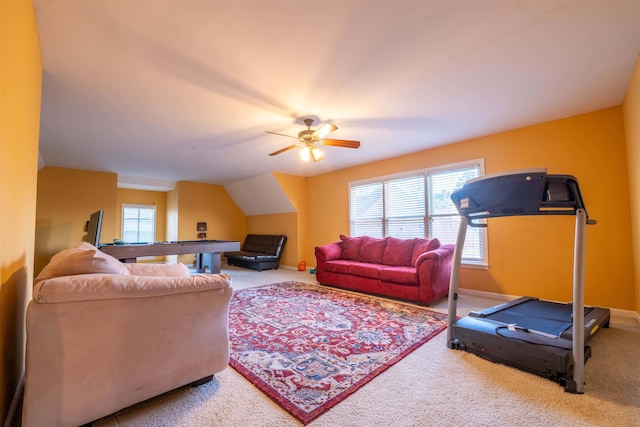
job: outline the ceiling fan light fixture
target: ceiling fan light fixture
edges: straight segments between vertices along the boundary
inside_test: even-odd
[[[324,139],[328,134],[338,129],[336,125],[328,123],[316,130],[312,130],[313,119],[308,118],[303,121],[308,128],[299,132],[297,137],[270,131],[266,133],[293,138],[299,141],[297,144],[293,144],[269,154],[269,156],[274,156],[298,147],[303,146],[299,153],[301,159],[307,162],[312,160],[315,162],[322,160],[324,156],[323,152],[315,144],[327,146],[331,146],[349,148],[359,148],[361,142],[351,140],[329,139]]]
[[[299,154],[302,160],[308,162],[312,160],[315,162],[319,161],[323,159],[324,153],[320,149],[315,146],[311,145],[307,145],[300,150]]]
[[[310,149],[311,156],[312,158],[315,162],[319,161],[323,159],[324,153],[318,148],[314,146]]]

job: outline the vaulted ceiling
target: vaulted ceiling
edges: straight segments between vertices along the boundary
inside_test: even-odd
[[[44,71],[40,141],[41,160],[44,165],[118,173],[122,180],[157,182],[186,180],[224,185],[273,171],[308,176],[621,104],[640,50],[640,0],[499,1],[293,0],[35,0]],[[362,141],[359,149],[324,147],[325,159],[317,163],[303,163],[294,149],[270,158],[269,153],[295,143],[295,139],[269,134],[265,130],[294,136],[304,128],[303,118],[314,118],[314,129],[328,122],[338,126],[332,138]]]

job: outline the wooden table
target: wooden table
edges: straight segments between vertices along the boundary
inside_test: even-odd
[[[188,254],[196,254],[197,262],[196,268],[199,273],[207,272],[207,266],[210,273],[220,273],[221,253],[228,251],[236,251],[240,250],[240,242],[236,241],[210,240],[196,240],[190,241],[161,242],[144,244],[132,244],[118,245],[112,244],[100,246],[100,250],[116,258],[125,263],[136,262],[138,257],[151,256],[181,255]]]

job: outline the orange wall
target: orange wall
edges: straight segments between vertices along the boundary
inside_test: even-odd
[[[308,246],[308,230],[310,225],[308,221],[308,178],[279,173],[273,173],[276,179],[296,210],[296,214],[295,233],[287,234],[288,239],[285,249],[285,253],[282,260],[282,264],[288,266],[297,267],[299,261],[305,261],[308,267],[315,266],[315,257],[310,258],[305,250]]]
[[[60,250],[76,245],[83,240],[85,224],[92,212],[101,209],[105,211],[100,242],[106,243],[121,237],[121,215],[122,203],[152,204],[157,206],[157,240],[192,240],[197,238],[196,223],[204,220],[208,225],[208,239],[242,240],[246,232],[245,217],[222,186],[185,182],[179,182],[173,191],[163,192],[123,189],[117,189],[117,174],[52,167],[46,167],[39,171],[36,216],[36,243],[35,254],[36,274],[46,265],[51,257]],[[194,256],[182,256],[179,261],[189,264],[194,262]]]
[[[32,290],[34,250],[34,228],[35,220],[39,130],[42,72],[42,64],[34,8],[31,0],[9,1],[1,0],[0,5],[0,368],[0,419],[5,421],[13,397],[23,373],[25,336],[24,318],[27,304],[32,299]]]
[[[176,184],[173,197],[177,197],[177,240],[192,240],[197,239],[197,222],[207,222],[207,239],[243,241],[246,231],[245,216],[222,186],[181,181]],[[193,264],[195,258],[191,255],[179,257],[180,263]]]
[[[631,211],[633,220],[632,224],[634,255],[635,279],[635,307],[637,312],[640,313],[640,56],[634,70],[628,89],[623,106],[627,148],[627,156],[629,176]]]
[[[121,239],[122,237],[122,204],[133,204],[152,205],[156,206],[156,230],[155,241],[163,241],[168,240],[166,237],[166,228],[167,212],[166,208],[167,202],[167,192],[130,189],[122,189],[118,188],[116,192],[115,227],[115,237]],[[151,261],[156,262],[164,261],[165,257],[157,257],[148,259]],[[108,241],[101,239],[102,242],[108,243]]]
[[[622,108],[617,107],[489,136],[309,178],[308,194],[314,194],[309,200],[309,242],[305,256],[311,259],[314,246],[338,240],[339,234],[349,233],[348,182],[356,180],[481,158],[485,158],[485,170],[487,174],[523,168],[546,167],[550,173],[575,175],[579,181],[590,217],[598,220],[598,225],[587,227],[587,254],[585,303],[621,309],[635,309],[629,193]],[[461,275],[461,288],[515,295],[530,295],[551,300],[571,301],[574,217],[520,217],[490,220],[488,231],[489,270],[463,268]]]
[[[156,232],[155,241],[163,241],[167,240],[165,236],[166,234],[166,206],[167,192],[127,189],[122,189],[118,188],[116,193],[115,226],[115,236],[122,239],[122,204],[133,204],[152,205],[156,206]],[[102,239],[104,242],[108,242]]]
[[[74,246],[83,241],[85,224],[91,213],[100,210],[104,210],[104,216],[100,242],[110,242],[117,235],[115,227],[116,220],[117,174],[52,167],[45,167],[38,172],[37,204],[36,213],[35,270],[37,274],[48,262],[53,255],[63,249]]]
[[[256,234],[282,234],[287,236],[287,241],[281,259],[281,265],[286,266],[297,266],[298,260],[298,213],[284,213],[282,214],[276,214],[258,215],[246,217],[246,226],[247,234],[251,233]]]

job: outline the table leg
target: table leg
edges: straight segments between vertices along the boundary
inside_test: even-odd
[[[219,274],[221,270],[221,252],[215,252],[213,253],[201,253],[196,255],[196,269],[198,273],[204,273]]]

